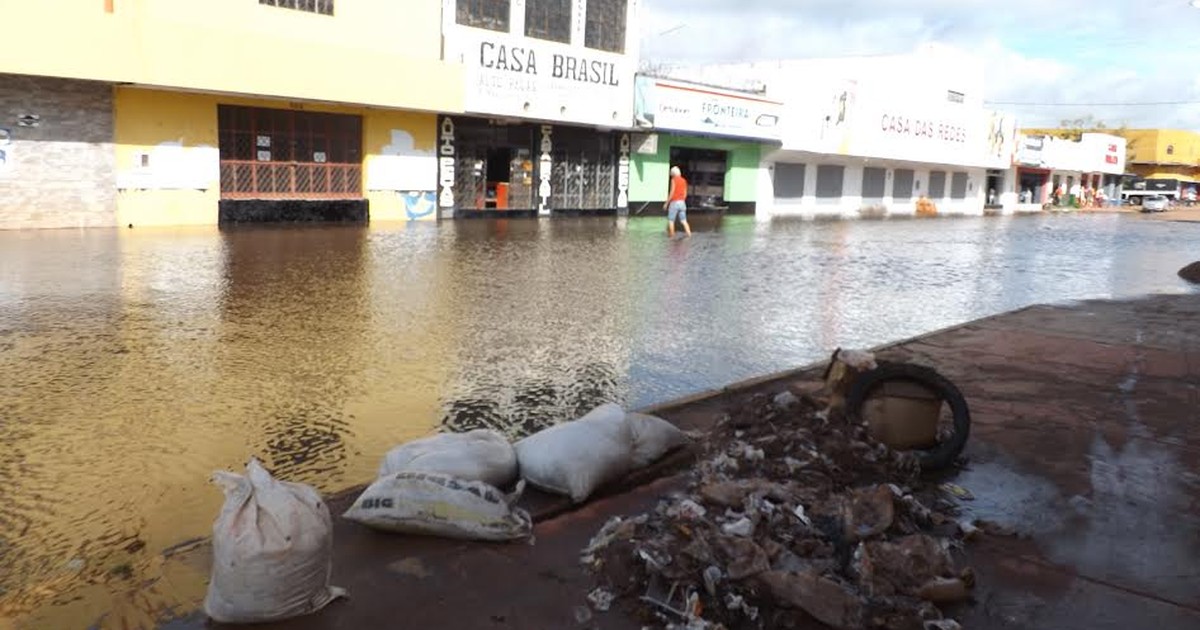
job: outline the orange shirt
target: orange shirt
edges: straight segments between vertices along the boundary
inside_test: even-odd
[[[671,179],[672,190],[668,201],[685,201],[687,196],[687,181],[681,176],[673,176]]]

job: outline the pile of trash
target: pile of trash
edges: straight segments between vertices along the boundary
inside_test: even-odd
[[[955,487],[922,481],[915,455],[894,451],[871,438],[865,425],[847,421],[839,406],[838,388],[817,386],[771,398],[758,394],[730,407],[705,444],[686,490],[664,499],[650,514],[609,521],[582,552],[581,561],[595,574],[598,585],[588,598],[598,611],[621,605],[658,627],[686,629],[813,627],[809,617],[834,628],[883,628],[891,630],[951,630],[960,624],[944,617],[943,609],[969,600],[974,583],[973,570],[956,566],[952,553],[964,539],[979,532],[977,525],[956,521]]]

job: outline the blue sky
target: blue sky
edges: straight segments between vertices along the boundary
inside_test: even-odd
[[[1189,0],[644,0],[641,26],[643,58],[666,63],[681,63],[896,53],[910,51],[926,41],[958,46],[985,59],[986,100],[1008,103],[1066,103],[1080,106],[995,106],[1017,113],[1025,126],[1057,124],[1061,120],[1092,116],[1111,125],[1154,126],[1200,129],[1200,9],[1189,7]],[[1135,107],[1116,104],[1191,101],[1197,104]]]

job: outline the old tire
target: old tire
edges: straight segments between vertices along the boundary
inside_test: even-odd
[[[907,363],[880,362],[876,369],[860,374],[853,382],[846,398],[846,411],[849,417],[856,421],[862,421],[861,412],[863,405],[877,387],[888,381],[909,381],[927,388],[949,406],[953,415],[953,434],[946,440],[929,450],[917,451],[922,470],[938,470],[950,466],[961,453],[969,436],[971,420],[967,403],[961,392],[953,383],[931,368]]]

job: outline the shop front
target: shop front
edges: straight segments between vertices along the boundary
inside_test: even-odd
[[[1039,211],[1048,205],[1057,207],[1088,208],[1110,205],[1119,199],[1120,184],[1125,164],[1126,140],[1117,136],[1095,133],[1084,133],[1077,141],[1040,134],[1020,135],[1014,166],[1017,203],[1012,206],[1012,211]]]
[[[982,215],[989,204],[1002,207],[1007,200],[1016,126],[1011,117],[979,107],[915,100],[899,100],[878,88],[870,90],[851,82],[834,82],[826,94],[816,89],[800,98],[795,110],[807,113],[804,120],[793,121],[780,149],[765,156],[760,186],[760,212],[766,216],[794,216],[875,217],[949,214]]]
[[[778,147],[781,126],[782,104],[759,95],[680,81],[638,76],[636,83],[634,112],[636,125],[644,131],[635,135],[632,143],[629,197],[631,211],[635,213],[665,201],[669,192],[669,168],[678,166],[689,185],[687,203],[690,208],[754,214],[756,207],[760,161],[763,149]]]
[[[537,124],[463,116],[442,116],[439,121],[439,206],[460,218],[505,214],[534,216],[548,212],[606,214],[614,213],[622,200],[622,173],[628,176],[629,133],[604,132],[565,125]]]
[[[597,17],[601,12],[614,24],[625,24],[629,7],[598,3],[582,11],[572,3],[526,4],[514,3],[488,19],[475,19],[472,5],[444,15],[445,57],[465,65],[464,114],[440,116],[438,123],[438,206],[440,218],[492,216],[548,216],[552,214],[613,214],[627,206],[634,55],[632,34],[588,32],[589,24],[601,24]]]

